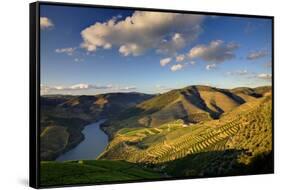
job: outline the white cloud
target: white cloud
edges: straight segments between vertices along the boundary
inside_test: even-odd
[[[41,84],[40,86],[40,90],[41,94],[45,94],[49,93],[50,90],[52,90],[49,86]]]
[[[261,79],[267,80],[271,80],[272,76],[271,74],[263,73],[259,74],[256,76]]]
[[[102,47],[105,49],[111,49],[112,45],[113,44],[107,43]]]
[[[258,59],[264,57],[268,54],[268,52],[264,50],[259,50],[261,51],[255,51],[251,52],[247,55],[247,59],[249,60],[253,60]]]
[[[67,55],[71,55],[75,52],[76,48],[70,47],[68,48],[61,48],[55,49],[55,52],[58,53],[66,53]]]
[[[168,87],[165,85],[160,85],[159,84],[155,85],[155,87],[156,91],[160,93],[164,93],[168,91],[173,90],[173,88],[169,87]]]
[[[77,84],[69,86],[49,86],[41,84],[41,91],[44,94],[52,92],[69,91],[85,90],[94,89],[111,89],[112,87],[112,85],[101,86],[97,85],[88,84],[80,83],[81,84]]]
[[[186,43],[186,41],[183,35],[184,34],[176,33],[171,37],[171,40],[162,40],[162,41],[158,47],[157,46],[156,52],[167,54],[175,54],[176,52],[176,50],[178,50],[184,47]]]
[[[248,75],[250,73],[245,69],[243,70],[239,70],[235,71],[227,72],[228,75],[240,75],[240,76],[244,75]]]
[[[76,58],[75,57],[74,62],[78,62],[76,63],[80,62],[83,62],[85,60],[81,58]]]
[[[168,64],[172,61],[172,58],[170,57],[165,58],[160,60],[160,65],[163,66],[167,65]]]
[[[97,22],[90,26],[84,29],[81,33],[83,40],[81,47],[85,48],[88,51],[95,51],[98,49],[109,49],[114,46],[118,48],[120,53],[126,56],[132,55],[137,56],[150,49],[156,50],[157,52],[172,53],[197,38],[201,31],[201,24],[205,16],[190,14],[183,14],[159,12],[135,11],[133,15],[122,19],[114,17],[106,22],[101,23]]]
[[[177,62],[181,62],[185,60],[185,55],[183,54],[179,54],[181,55],[176,56],[176,60]]]
[[[189,62],[191,65],[195,65],[197,63],[195,61],[191,61]]]
[[[130,91],[138,89],[134,86],[126,86],[124,87],[117,88],[118,90],[125,91]]]
[[[255,80],[259,79],[264,80],[271,80],[272,76],[271,74],[267,73],[261,73],[251,72],[245,69],[246,70],[240,70],[228,72],[225,74],[231,75],[247,77],[249,79],[255,79]]]
[[[225,43],[221,40],[213,40],[215,41],[211,41],[208,45],[198,45],[194,47],[188,52],[188,56],[190,59],[199,58],[203,59],[205,61],[209,62],[220,63],[233,58],[235,57],[234,52],[238,47],[238,45],[234,43]]]
[[[143,48],[134,43],[130,43],[120,46],[119,51],[122,55],[126,56],[131,55],[137,56],[141,54],[143,52]]]
[[[94,85],[86,84],[80,83],[82,84],[76,84],[69,87],[65,87],[65,89],[77,90],[88,89],[95,88],[95,86]]]
[[[40,17],[40,27],[41,29],[45,29],[54,27],[54,24],[53,23],[49,18],[45,17]]]
[[[121,19],[123,16],[120,14],[116,16],[117,19]]]
[[[174,65],[169,69],[174,72],[179,70],[183,69],[184,65],[182,64],[176,64]]]
[[[215,64],[208,64],[207,66],[206,64],[206,69],[209,70],[216,68],[218,66]]]
[[[42,94],[62,93],[69,92],[77,92],[83,90],[101,90],[105,92],[126,91],[130,91],[138,89],[134,86],[126,86],[122,87],[115,85],[115,86],[110,84],[106,85],[98,85],[82,83],[78,83],[80,84],[76,84],[69,86],[49,86],[41,84],[40,90]]]
[[[89,84],[79,83],[81,84],[76,84],[69,87],[63,87],[65,88],[61,90],[76,90],[91,89],[111,89],[113,86],[111,84],[103,86],[104,85],[97,85]]]

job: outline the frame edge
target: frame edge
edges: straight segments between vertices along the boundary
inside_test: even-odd
[[[29,96],[29,186],[35,188],[39,188],[39,173],[38,146],[39,144],[37,132],[37,124],[38,120],[37,109],[38,104],[37,103],[37,94],[38,90],[37,83],[37,75],[38,69],[37,65],[38,61],[38,25],[39,21],[38,8],[38,2],[34,2],[29,4],[29,52],[30,50],[29,57]]]

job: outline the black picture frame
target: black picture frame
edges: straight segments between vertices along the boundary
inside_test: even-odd
[[[29,51],[30,63],[29,67],[30,71],[29,84],[30,87],[29,92],[29,123],[30,121],[29,130],[29,185],[34,188],[46,188],[40,185],[40,113],[40,44],[40,5],[51,5],[71,7],[86,7],[116,9],[147,11],[153,11],[160,12],[197,14],[204,15],[226,16],[230,16],[250,18],[259,18],[270,19],[272,23],[272,50],[271,54],[272,60],[272,77],[271,81],[272,87],[272,148],[273,155],[272,160],[274,166],[274,16],[239,14],[230,13],[208,12],[164,9],[134,7],[116,6],[102,5],[82,4],[76,3],[65,3],[41,1],[39,2],[29,3],[29,39],[30,39],[29,43],[30,47]],[[63,185],[61,186],[49,186],[52,188],[57,187],[80,186],[111,184],[133,183],[138,182],[149,182],[153,181],[170,180],[193,179],[194,178],[177,177],[173,177],[168,179],[145,180],[114,182],[115,181],[110,182],[90,184]],[[213,178],[211,177],[195,177],[198,178]],[[218,177],[229,177],[227,176],[215,176]]]

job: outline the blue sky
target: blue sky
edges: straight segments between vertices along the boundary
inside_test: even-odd
[[[129,92],[133,91],[147,93],[161,93],[172,89],[184,87],[190,85],[209,85],[220,88],[232,88],[242,86],[254,87],[264,85],[271,85],[271,19],[198,15],[148,12],[142,12],[126,10],[45,5],[41,5],[40,9],[41,47],[41,94],[95,94],[111,92]]]

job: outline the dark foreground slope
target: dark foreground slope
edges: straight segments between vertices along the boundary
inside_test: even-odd
[[[40,182],[42,186],[68,185],[91,184],[96,184],[110,182],[115,182],[143,180],[151,180],[155,179],[164,178],[164,175],[151,169],[145,168],[140,165],[130,163],[123,161],[106,161],[95,160],[91,161],[84,161],[58,162],[41,162],[41,171]]]
[[[81,132],[86,124],[105,118],[109,118],[123,110],[135,105],[153,96],[137,93],[111,93],[109,94],[104,94],[93,96],[69,96],[59,95],[45,96],[41,97],[41,129],[40,139],[41,143],[40,147],[41,157],[42,160],[53,160],[62,153],[72,148],[82,141],[84,137]]]

